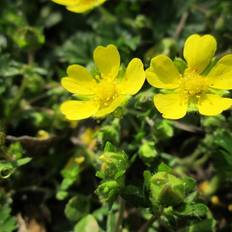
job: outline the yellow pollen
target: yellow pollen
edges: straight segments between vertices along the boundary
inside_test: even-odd
[[[118,93],[116,85],[112,82],[106,80],[102,80],[98,85],[98,86],[96,90],[96,97],[99,102],[100,100],[100,108],[108,107],[117,97],[118,95]]]
[[[180,84],[179,88],[186,96],[191,97],[199,97],[200,95],[208,90],[208,84],[206,78],[197,74],[192,72],[193,73],[185,73],[180,82]]]

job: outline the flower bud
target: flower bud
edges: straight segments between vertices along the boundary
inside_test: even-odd
[[[166,172],[158,172],[158,173],[152,176],[150,181],[150,197],[152,204],[155,208],[159,208],[160,206],[167,207],[171,206],[175,206],[179,204],[184,201],[185,197],[185,190],[186,184],[185,180],[178,178],[173,175]]]
[[[101,201],[106,202],[113,201],[117,196],[119,192],[120,187],[118,182],[113,180],[111,180],[109,181],[103,182],[103,183],[99,185],[96,191],[96,192],[101,200]]]
[[[128,166],[128,160],[127,155],[123,152],[104,152],[100,157],[99,159],[102,161],[100,169],[100,171],[98,171],[96,175],[100,178],[105,179],[117,179],[122,176],[124,175]]]

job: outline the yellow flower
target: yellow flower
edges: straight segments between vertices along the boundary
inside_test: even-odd
[[[64,5],[66,6],[67,10],[77,13],[82,13],[90,10],[96,7],[97,7],[105,2],[107,0],[51,0],[54,2],[59,4]]]
[[[219,114],[223,111],[231,107],[232,103],[232,99],[228,98],[224,98],[219,95],[215,94],[218,90],[228,90],[232,89],[232,54],[226,55],[220,59],[212,69],[207,74],[206,70],[212,59],[216,50],[217,43],[214,37],[210,35],[201,36],[197,34],[192,34],[185,42],[183,54],[187,63],[187,67],[182,75],[170,58],[164,55],[159,55],[153,58],[151,61],[150,67],[146,70],[146,76],[148,81],[152,86],[168,90],[170,93],[162,94],[158,94],[154,96],[154,103],[159,112],[161,112],[164,118],[173,119],[178,119],[184,117],[187,111],[192,107],[198,110],[202,115],[211,116]]]
[[[93,77],[84,66],[76,65],[72,65],[68,67],[67,72],[68,76],[63,78],[62,79],[61,83],[64,88],[70,92],[78,96],[84,100],[69,100],[63,103],[60,108],[63,114],[65,114],[66,118],[70,120],[78,120],[90,117],[102,117],[114,111],[118,106],[122,105],[129,96],[137,93],[141,88],[145,79],[145,74],[141,60],[137,58],[132,59],[128,65],[124,74],[119,76],[120,60],[120,56],[117,48],[113,45],[108,45],[107,47],[99,46],[94,50],[94,60],[100,74]]]

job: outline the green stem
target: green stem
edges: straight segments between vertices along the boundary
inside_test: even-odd
[[[125,207],[125,200],[120,197],[119,198],[119,209],[118,216],[115,227],[114,232],[121,232],[122,228],[122,224],[123,218]]]
[[[24,93],[24,91],[26,87],[26,77],[24,76],[20,87],[19,88],[17,93],[13,102],[9,108],[8,112],[6,116],[6,119],[4,123],[5,128],[7,128],[7,126],[11,119],[15,113],[15,109],[18,105],[19,104]]]
[[[201,166],[209,159],[210,155],[209,153],[205,153],[200,159],[196,160],[195,165],[193,166],[197,167]]]
[[[8,111],[2,126],[5,132],[7,126],[15,113],[15,108],[17,107],[21,100],[25,90],[26,86],[26,78],[27,80],[26,74],[23,74],[23,78],[20,86],[17,92],[13,102],[12,103],[9,107]],[[34,53],[35,52],[31,51],[29,52],[28,53],[28,62],[27,62],[29,66],[33,65],[34,61]]]
[[[144,232],[148,231],[148,230],[150,227],[154,222],[154,221],[158,219],[158,218],[160,218],[155,215],[153,215],[146,223],[142,225],[140,229],[139,228],[138,232]]]
[[[202,153],[198,150],[196,150],[196,151],[192,153],[192,155],[186,158],[180,159],[178,159],[178,163],[188,166],[192,166],[198,158]]]

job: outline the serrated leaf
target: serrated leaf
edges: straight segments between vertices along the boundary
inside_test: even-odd
[[[190,192],[194,190],[196,186],[196,182],[193,178],[189,177],[184,177],[183,179],[185,182],[185,190],[186,192]]]
[[[116,148],[113,144],[108,141],[107,141],[104,148],[104,152],[116,152],[117,149]]]
[[[165,164],[166,163],[161,163],[158,167],[158,172],[166,172],[172,174],[173,172],[172,168]]]
[[[201,203],[197,203],[193,204],[187,204],[182,207],[181,210],[175,212],[180,216],[184,216],[197,217],[202,217],[206,216],[206,215],[208,211],[208,207],[205,205]]]

